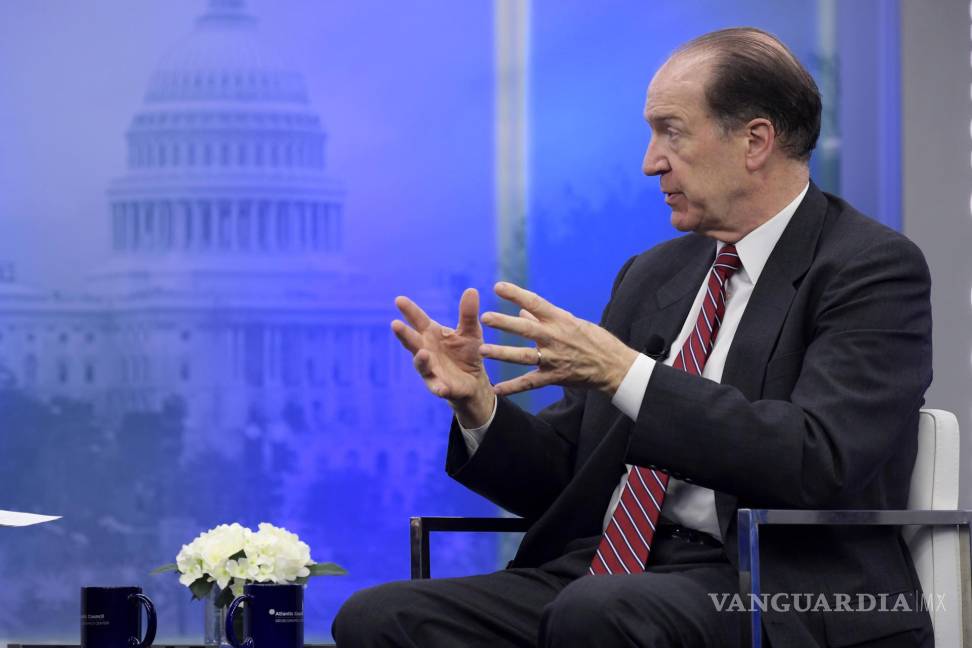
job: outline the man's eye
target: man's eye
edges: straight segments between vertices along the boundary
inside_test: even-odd
[[[672,128],[670,128],[666,130],[666,134],[667,134],[669,138],[674,138],[678,137],[679,133],[678,131]]]

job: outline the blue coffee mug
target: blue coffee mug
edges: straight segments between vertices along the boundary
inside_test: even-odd
[[[153,603],[142,591],[140,587],[81,587],[81,648],[148,648],[154,642],[157,626],[157,618]],[[144,638],[138,638],[141,634],[141,615],[140,606],[145,608],[147,619],[147,627]]]
[[[228,609],[226,620],[226,636],[233,648],[304,648],[303,586],[294,584],[252,583],[244,586],[244,595],[233,600]],[[241,641],[236,635],[234,627],[234,616],[237,609],[245,601],[246,605],[243,611],[245,639]]]

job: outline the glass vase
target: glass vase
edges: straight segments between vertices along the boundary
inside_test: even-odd
[[[208,647],[231,648],[226,638],[225,623],[227,607],[218,605],[217,599],[221,591],[214,585],[204,600],[204,645]]]

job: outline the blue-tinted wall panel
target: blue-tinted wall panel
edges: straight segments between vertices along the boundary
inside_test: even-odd
[[[866,0],[862,2],[837,3],[837,26],[840,87],[839,110],[841,151],[840,188],[842,195],[858,209],[893,228],[901,229],[901,119],[899,3],[895,0]]]
[[[350,575],[311,582],[307,600],[307,638],[326,637],[338,604],[358,588],[408,575],[407,516],[415,514],[483,514],[495,509],[449,481],[442,470],[449,412],[428,394],[388,329],[395,294],[412,294],[437,317],[453,317],[458,290],[467,285],[488,287],[494,275],[491,3],[423,2],[391,12],[384,2],[322,3],[310,0],[92,3],[31,2],[0,6],[0,483],[0,507],[61,513],[62,522],[1,534],[0,638],[77,640],[78,587],[85,584],[140,583],[160,606],[162,638],[199,638],[203,612],[172,575],[148,577],[199,532],[223,522],[274,522],[302,535],[316,559],[341,562]],[[463,538],[439,551],[437,573],[482,571],[495,566],[495,539]]]

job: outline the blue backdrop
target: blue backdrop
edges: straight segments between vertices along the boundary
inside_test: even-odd
[[[453,484],[442,472],[449,411],[425,391],[388,329],[395,294],[408,294],[450,323],[460,291],[470,284],[487,293],[497,273],[494,167],[496,131],[493,2],[423,1],[392,9],[384,1],[220,0],[71,3],[40,1],[0,5],[0,484],[0,508],[64,514],[59,523],[0,533],[0,639],[76,640],[80,585],[138,583],[156,600],[161,612],[160,637],[171,640],[199,637],[202,611],[172,576],[147,576],[201,531],[223,522],[273,522],[302,535],[316,559],[340,562],[350,575],[313,581],[307,595],[308,639],[325,638],[339,603],[359,587],[407,576],[407,516],[417,514],[495,514],[495,507]],[[734,2],[615,3],[609,11],[578,0],[530,3],[528,41],[526,273],[530,287],[579,315],[597,320],[617,268],[627,257],[675,234],[654,180],[641,177],[640,162],[649,134],[640,114],[650,74],[677,44],[701,32],[733,24],[754,24],[779,34],[823,82],[832,111],[825,129],[831,145],[813,164],[826,189],[841,184],[841,118],[851,123],[895,98],[896,76],[889,72],[880,83],[841,85],[841,69],[853,80],[869,65],[896,70],[895,15],[886,11],[880,21],[821,2]],[[483,536],[438,539],[436,576],[496,569],[509,547]],[[887,223],[896,224],[896,166],[853,167],[853,185]],[[883,112],[882,130],[845,134],[868,159],[897,159],[897,111]],[[557,396],[552,388],[532,399],[535,408]]]

